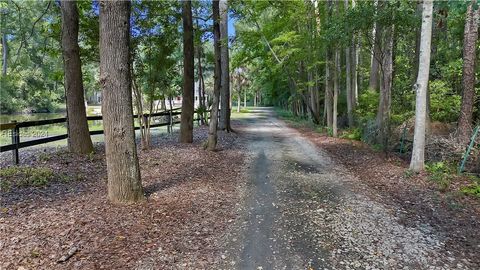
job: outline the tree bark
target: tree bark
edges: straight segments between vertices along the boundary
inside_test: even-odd
[[[356,107],[358,102],[358,92],[359,72],[358,72],[360,49],[360,41],[359,37],[354,34],[352,38],[351,49],[351,53],[352,74],[352,85],[351,83],[352,91],[351,99],[352,101],[352,109],[353,111]],[[356,8],[356,1],[352,0],[352,8]]]
[[[214,74],[214,87],[213,100],[211,112],[211,117],[210,121],[208,138],[207,145],[207,150],[213,151],[216,149],[217,139],[217,130],[218,122],[219,104],[221,81],[221,60],[220,29],[219,20],[220,22],[219,0],[213,0],[212,6],[213,14],[213,26],[214,48],[214,59],[215,63]]]
[[[346,92],[347,110],[348,122],[348,126],[351,127],[353,126],[353,114],[352,93],[352,79],[351,52],[351,48],[347,46],[345,50],[346,70],[346,80],[345,78],[346,86]]]
[[[421,33],[421,27],[416,27],[415,30],[415,52],[412,67],[413,67],[412,78],[412,83],[413,85],[416,81],[418,74],[420,49]],[[423,6],[422,5],[423,1],[421,0],[417,2],[416,3],[416,16],[420,17],[421,19]]]
[[[329,48],[327,48],[326,57],[325,72],[325,101],[326,119],[328,129],[333,127],[332,105],[332,102],[333,98],[331,78],[330,55]]]
[[[220,0],[219,4],[220,14],[220,27],[221,49],[221,67],[222,71],[221,80],[221,104],[220,119],[219,128],[223,130],[231,131],[230,120],[230,97],[229,58],[228,35],[228,5],[227,0]]]
[[[478,29],[480,13],[480,8],[474,9],[475,4],[475,0],[472,1],[467,10],[464,34],[463,56],[462,93],[462,98],[460,114],[458,122],[458,141],[461,143],[466,144],[471,136],[472,129],[473,107],[475,100],[475,83],[476,47],[476,43],[478,39]]]
[[[369,85],[369,89],[374,89],[372,90],[378,91],[379,87],[380,62],[382,58],[381,48],[380,50],[381,42],[382,30],[381,26],[376,23],[375,22],[374,31],[374,36],[372,54],[370,73]]]
[[[77,6],[75,1],[61,1],[62,25],[62,48],[65,77],[66,104],[67,110],[68,139],[69,151],[80,154],[86,154],[93,151],[93,146],[88,127],[85,104],[80,55],[80,51],[78,43],[79,17]]]
[[[352,60],[352,56],[351,54],[354,48],[349,46],[346,46],[345,50],[346,72],[346,77],[345,81],[346,83],[346,95],[347,107],[348,125],[349,127],[353,127],[353,107],[352,92],[353,88],[352,86],[353,78],[351,60]],[[347,10],[349,6],[349,0],[345,0],[344,2],[345,10]]]
[[[205,110],[206,108],[204,96],[203,83],[203,73],[202,60],[201,62],[202,56],[202,45],[201,40],[200,38],[197,50],[198,72],[198,93],[199,105],[199,109]],[[201,124],[204,125],[205,123],[205,113],[203,112],[198,115],[198,117],[200,117]],[[196,20],[197,28],[197,29],[201,29],[199,27],[198,19]]]
[[[191,1],[187,0],[182,2],[183,38],[183,57],[184,55],[183,64],[183,82],[182,101],[180,135],[179,141],[182,143],[193,143],[193,129],[194,107],[194,51],[193,28]]]
[[[333,94],[333,102],[332,123],[332,129],[333,137],[337,137],[338,136],[337,123],[337,119],[338,111],[337,107],[338,103],[339,87],[340,65],[340,51],[337,47],[335,50],[335,54],[334,58],[335,62],[335,67],[333,75],[333,81],[334,85]]]
[[[140,175],[135,138],[133,116],[131,88],[129,47],[130,31],[130,1],[100,1],[100,85],[102,89],[102,107],[108,182],[108,197],[111,202],[118,203],[132,203],[144,199]]]
[[[386,29],[384,42],[383,47],[383,55],[382,59],[380,72],[381,76],[380,91],[379,104],[377,113],[376,124],[378,131],[376,141],[386,147],[387,142],[386,142],[388,130],[388,122],[390,118],[391,98],[391,92],[393,77],[393,56],[394,26],[392,25]]]
[[[427,93],[429,77],[431,45],[433,2],[432,0],[424,0],[423,5],[422,19],[421,36],[420,49],[419,66],[419,70],[416,85],[415,83],[416,95],[415,122],[414,138],[410,168],[413,171],[417,172],[424,169],[425,134]]]
[[[7,69],[8,63],[7,65],[8,55],[8,46],[7,42],[6,33],[3,33],[2,36],[2,77],[5,77],[7,73]]]
[[[240,106],[241,108],[241,93],[239,89],[238,96],[237,107],[237,111],[239,114],[241,110]]]
[[[244,103],[243,107],[246,108],[247,106],[247,93],[245,89],[244,94]]]

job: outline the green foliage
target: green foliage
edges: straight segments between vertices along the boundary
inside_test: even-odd
[[[41,187],[46,185],[50,182],[56,179],[56,176],[52,170],[53,169],[48,168],[22,167],[13,166],[0,169],[1,186],[2,190],[8,191],[12,186],[23,187]]]
[[[349,128],[351,129],[344,130],[342,134],[341,133],[340,138],[344,138],[347,139],[360,141],[362,136],[362,130],[359,128]]]
[[[8,113],[27,109],[33,111],[55,111],[62,102],[64,93],[63,87],[62,62],[59,39],[60,37],[60,9],[51,1],[46,2],[40,1],[4,1],[2,7],[1,33],[7,35],[7,74],[2,80],[0,107],[1,113]]]
[[[461,102],[461,97],[450,88],[447,86],[446,82],[440,80],[430,81],[429,87],[430,95],[430,113],[431,119],[435,121],[448,122],[452,122],[457,121],[459,114]]]
[[[441,191],[445,191],[448,189],[455,174],[455,166],[448,164],[444,162],[437,162],[433,163],[427,163],[425,166],[426,171],[429,173],[429,179],[434,182],[438,184],[438,186]]]
[[[355,112],[356,118],[362,123],[372,119],[375,119],[377,111],[379,100],[379,93],[376,91],[369,89],[365,91],[364,91],[360,94],[358,98],[359,104],[356,109]]]
[[[480,199],[480,178],[478,177],[472,177],[472,182],[470,185],[461,188],[462,193],[466,194],[467,195],[473,196],[479,199]]]

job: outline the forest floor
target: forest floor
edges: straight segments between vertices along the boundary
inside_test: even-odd
[[[204,151],[202,145],[208,133],[207,127],[195,128],[194,144],[190,145],[177,143],[178,133],[154,137],[151,150],[139,152],[142,181],[146,195],[146,201],[137,205],[125,206],[112,205],[106,199],[106,168],[103,144],[97,144],[95,154],[81,157],[70,154],[65,148],[21,149],[21,168],[36,168],[28,177],[38,177],[43,172],[51,181],[40,187],[17,187],[22,179],[1,179],[11,181],[10,187],[3,187],[0,193],[0,269],[209,269],[221,260],[220,252],[224,243],[222,239],[231,223],[236,218],[234,208],[239,199],[245,178],[242,173],[246,160],[246,153],[241,149],[242,141],[235,133],[219,133],[219,152]],[[1,168],[11,165],[11,153],[6,153],[0,157]]]
[[[272,109],[260,108],[244,114],[232,123],[236,133],[219,133],[219,152],[209,152],[202,149],[208,131],[204,126],[195,130],[194,145],[177,144],[177,134],[154,137],[152,149],[138,152],[147,201],[136,205],[126,206],[111,205],[106,198],[106,178],[103,145],[97,143],[96,154],[84,157],[71,155],[63,148],[51,148],[43,150],[22,151],[22,168],[44,168],[51,172],[52,181],[40,187],[17,187],[24,182],[13,178],[10,187],[0,186],[0,269],[306,269],[480,269],[480,237],[480,207],[477,200],[441,192],[423,175],[406,175],[407,163],[396,156],[386,156],[359,142],[330,138],[306,128],[295,128],[276,117]],[[4,169],[11,161],[11,155],[0,155],[0,164]]]

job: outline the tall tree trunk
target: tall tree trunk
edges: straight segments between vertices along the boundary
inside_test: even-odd
[[[382,58],[382,53],[380,48],[381,44],[382,28],[378,23],[375,23],[374,30],[374,34],[372,54],[370,73],[369,85],[369,89],[374,89],[372,90],[378,91],[379,87],[380,62]]]
[[[412,67],[413,67],[412,72],[412,83],[413,85],[416,81],[418,74],[420,49],[421,33],[421,28],[417,27],[416,26],[415,33],[415,52]],[[423,1],[421,0],[417,2],[416,3],[416,17],[417,15],[419,19],[420,17],[421,19],[423,6],[422,5]]]
[[[352,78],[352,93],[351,97],[352,101],[352,109],[353,111],[356,107],[358,102],[358,94],[359,74],[358,69],[359,65],[360,45],[360,40],[358,36],[354,35],[353,35],[352,39],[351,48],[351,54],[352,73],[353,71]],[[355,8],[356,4],[356,0],[352,0],[352,8]]]
[[[348,125],[349,127],[353,127],[353,106],[352,101],[353,103],[352,96],[353,96],[352,92],[353,88],[352,85],[353,79],[351,60],[352,60],[352,56],[351,54],[354,48],[347,45],[345,49],[346,77],[345,81],[346,83],[346,95],[347,107]],[[346,11],[349,7],[349,0],[345,0],[344,3],[345,9]],[[353,38],[352,41],[353,43]]]
[[[327,48],[325,66],[325,105],[324,107],[326,111],[326,119],[328,129],[333,127],[332,105],[333,97],[332,84],[331,67],[330,49],[328,48]]]
[[[416,85],[415,83],[416,95],[415,124],[414,137],[411,162],[410,165],[410,169],[417,172],[424,169],[425,134],[426,110],[426,102],[429,76],[430,60],[431,46],[433,2],[432,0],[424,0],[423,5],[422,19],[421,36],[420,49],[419,66],[419,70]]]
[[[478,37],[478,29],[480,13],[480,6],[475,11],[475,0],[472,1],[467,10],[464,34],[463,57],[462,94],[462,98],[460,114],[458,122],[458,141],[464,144],[468,142],[472,129],[472,123],[473,107],[475,100],[475,86],[476,44]]]
[[[237,111],[239,114],[241,110],[240,106],[241,108],[241,92],[239,89],[238,94],[237,107]]]
[[[243,107],[246,108],[247,106],[247,93],[245,89],[244,94],[244,103]]]
[[[194,51],[193,28],[191,1],[188,0],[183,2],[182,9],[183,31],[183,71],[184,69],[183,78],[182,107],[181,112],[180,136],[179,141],[182,143],[193,143],[193,129],[194,107]]]
[[[220,0],[219,6],[220,10],[220,27],[221,49],[221,67],[222,71],[221,82],[221,104],[220,119],[219,128],[222,130],[231,131],[230,122],[230,97],[229,66],[229,58],[228,35],[228,5],[227,0]]]
[[[64,64],[67,115],[68,119],[67,123],[68,127],[68,140],[69,150],[74,153],[85,154],[89,153],[93,151],[93,146],[88,127],[85,104],[80,55],[80,51],[78,43],[79,19],[79,15],[75,1],[61,1],[62,23],[62,48]]]
[[[219,23],[220,19],[219,0],[213,0],[212,6],[213,12],[213,25],[214,47],[214,57],[215,61],[214,76],[214,90],[212,107],[211,112],[211,117],[210,121],[208,138],[207,147],[208,150],[213,151],[216,149],[217,139],[217,130],[218,122],[219,104],[221,81],[221,62],[220,27]]]
[[[378,130],[378,135],[376,141],[386,147],[387,142],[386,142],[388,130],[388,122],[390,118],[391,98],[391,92],[393,77],[393,56],[394,26],[391,26],[386,29],[384,40],[383,49],[383,54],[381,66],[380,71],[381,76],[379,104],[377,114],[376,123]]]
[[[346,93],[347,109],[348,123],[349,127],[353,127],[353,114],[352,93],[352,87],[351,83],[352,83],[351,56],[351,48],[347,46],[347,48],[345,48],[346,71],[346,80],[345,78],[346,86]]]
[[[333,98],[332,129],[333,137],[337,137],[338,135],[337,125],[338,105],[339,86],[340,66],[340,51],[337,47],[335,50],[335,54],[334,58],[335,62],[335,67],[333,75],[334,90],[333,91]]]
[[[118,203],[132,203],[144,199],[135,140],[131,88],[129,47],[130,31],[130,10],[131,6],[129,1],[100,1],[100,85],[102,89],[102,108],[105,144],[108,182],[108,197],[111,202]]]
[[[198,46],[198,54],[197,52],[198,58],[198,93],[199,105],[199,109],[205,110],[206,109],[203,91],[203,70],[201,62],[202,46],[200,43]],[[204,125],[205,123],[205,117],[204,113],[200,113],[198,116],[200,117],[201,124]],[[197,20],[197,24],[198,26],[198,22]]]
[[[3,33],[2,36],[2,77],[5,77],[7,73],[7,66],[8,54],[8,46],[7,42],[6,33]]]

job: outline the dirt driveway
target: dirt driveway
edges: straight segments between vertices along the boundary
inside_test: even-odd
[[[400,205],[385,204],[373,197],[380,196],[360,182],[344,167],[336,162],[324,151],[276,118],[273,111],[267,108],[260,108],[251,112],[251,117],[246,117],[239,132],[247,138],[249,152],[252,156],[245,200],[239,208],[240,217],[236,223],[237,227],[228,240],[229,249],[222,256],[226,268],[235,269],[479,269],[469,254],[459,255],[445,246],[444,241],[447,236],[435,231],[430,224],[419,223],[414,226],[405,226],[398,220],[403,210]]]

